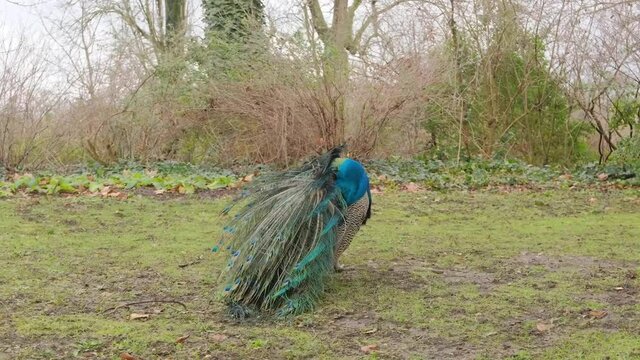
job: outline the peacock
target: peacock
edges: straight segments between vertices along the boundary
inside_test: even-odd
[[[221,297],[234,317],[243,318],[255,313],[283,316],[299,314],[313,309],[324,290],[329,274],[341,269],[338,260],[360,228],[371,216],[372,200],[367,173],[361,162],[341,156],[345,146],[339,146],[308,161],[299,167],[275,173],[262,175],[244,187],[240,195],[222,213],[229,215],[233,206],[240,208],[223,229],[222,238],[212,251],[226,250],[229,255],[226,266],[221,275]]]

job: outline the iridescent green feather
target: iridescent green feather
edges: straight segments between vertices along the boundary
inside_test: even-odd
[[[282,316],[311,310],[324,290],[327,277],[334,269],[334,248],[337,238],[337,227],[343,220],[347,207],[340,190],[335,183],[335,169],[333,163],[343,149],[339,147],[326,154],[308,162],[299,168],[279,173],[260,176],[245,188],[241,197],[234,202],[240,208],[225,229],[222,241],[218,248],[226,249],[230,255],[227,268],[221,276],[223,286],[222,295],[234,315],[243,316],[252,311],[272,313]]]

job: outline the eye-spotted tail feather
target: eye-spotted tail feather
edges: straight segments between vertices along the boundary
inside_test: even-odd
[[[303,312],[312,308],[323,291],[327,277],[334,269],[334,249],[337,239],[337,230],[345,215],[347,206],[335,181],[335,171],[332,166],[333,160],[339,157],[342,147],[338,147],[298,168],[281,173],[261,176],[246,188],[241,198],[235,201],[240,208],[226,228],[223,237],[217,248],[226,249],[230,255],[226,270],[221,276],[223,283],[223,297],[230,306],[231,313],[241,317],[254,311],[271,312],[281,316]]]

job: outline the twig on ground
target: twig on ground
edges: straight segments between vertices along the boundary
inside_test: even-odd
[[[199,258],[195,260],[188,263],[183,264],[179,264],[178,266],[179,268],[183,268],[200,263],[203,260],[202,257],[199,257]]]

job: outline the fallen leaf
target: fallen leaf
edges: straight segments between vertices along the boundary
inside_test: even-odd
[[[186,342],[185,341],[190,337],[190,334],[187,334],[187,335],[180,337],[176,340],[177,345],[178,344],[182,344]]]
[[[212,341],[221,342],[225,341],[228,337],[227,335],[221,334],[215,334],[211,336]]]
[[[601,173],[597,175],[597,178],[601,181],[605,181],[607,180],[609,175],[606,173]]]
[[[130,320],[145,319],[150,317],[150,315],[148,314],[133,313],[131,314],[130,315]]]
[[[588,316],[592,317],[594,319],[601,319],[607,316],[608,314],[608,312],[603,310],[591,310],[590,312],[589,310]]]
[[[137,360],[137,357],[134,356],[128,353],[125,352],[120,354],[120,359],[125,360]]]
[[[250,174],[248,175],[243,177],[242,180],[244,182],[249,182],[253,181],[254,175],[255,174]]]
[[[404,186],[405,190],[409,192],[418,192],[420,189],[418,185],[412,182],[410,182]]]
[[[109,186],[105,186],[100,192],[101,195],[103,196],[107,196],[111,191],[111,187]]]
[[[154,191],[154,194],[159,195],[164,193],[167,191],[164,189],[158,189]]]
[[[360,350],[366,354],[370,354],[372,352],[376,350],[378,350],[378,345],[374,344],[369,344],[371,345],[366,345],[361,347]]]
[[[378,329],[376,328],[372,328],[372,329],[365,331],[364,334],[372,334],[378,331]]]
[[[621,291],[624,290],[624,287],[615,287],[614,289],[617,291]]]
[[[536,325],[536,329],[540,332],[546,332],[553,328],[555,326],[551,323],[541,322],[538,322]]]

